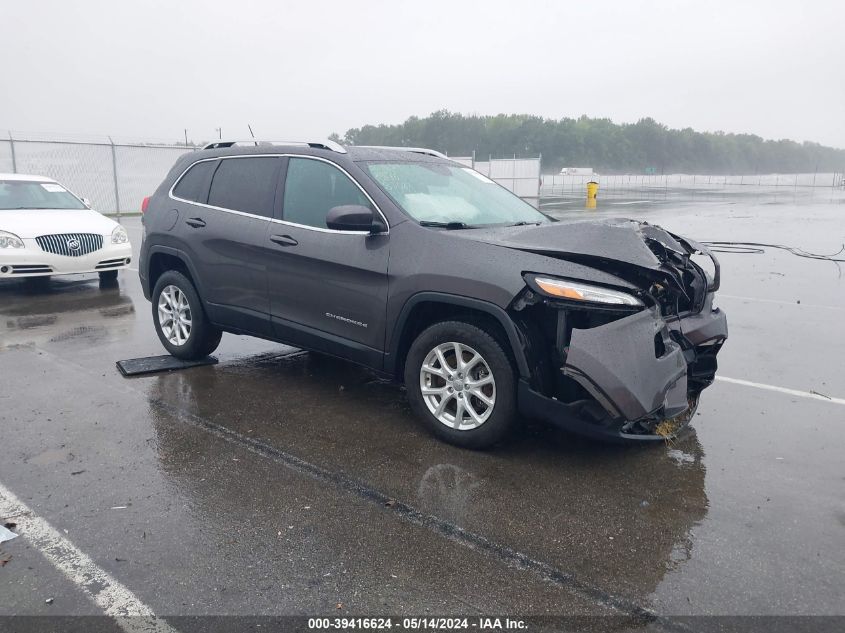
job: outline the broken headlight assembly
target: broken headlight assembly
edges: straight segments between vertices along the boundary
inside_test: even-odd
[[[577,302],[587,304],[599,304],[606,307],[613,307],[632,308],[643,307],[644,303],[638,298],[628,293],[613,289],[577,281],[532,274],[526,274],[524,277],[529,286],[540,295],[555,299]]]

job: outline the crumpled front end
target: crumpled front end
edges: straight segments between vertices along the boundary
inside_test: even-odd
[[[663,440],[677,435],[693,417],[701,392],[714,381],[717,355],[727,337],[726,315],[713,307],[713,296],[718,287],[718,262],[701,247],[650,225],[643,225],[642,238],[662,263],[659,269],[610,262],[601,267],[629,281],[643,304],[638,308],[591,305],[542,295],[527,275],[528,287],[512,306],[512,315],[524,337],[526,354],[532,367],[532,378],[522,380],[519,389],[519,404],[524,415],[546,420],[575,433],[598,438],[622,441]],[[712,258],[715,270],[712,276],[691,260],[696,252]]]

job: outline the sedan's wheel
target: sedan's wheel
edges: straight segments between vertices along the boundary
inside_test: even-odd
[[[496,396],[495,379],[489,366],[481,354],[469,346],[456,342],[447,342],[434,347],[427,356],[420,370],[420,388],[424,401],[430,412],[440,422],[450,428],[461,430],[475,429],[485,423],[494,410]]]
[[[495,337],[477,326],[462,321],[450,321],[433,325],[421,333],[412,344],[405,360],[405,382],[411,406],[437,436],[449,442],[467,447],[482,448],[496,443],[506,436],[515,425],[515,374],[508,357]]]
[[[167,271],[160,276],[152,293],[154,325],[160,340],[164,346],[172,355],[185,360],[194,360],[203,358],[215,350],[219,344],[222,334],[221,330],[213,325],[206,316],[198,294],[191,281],[179,271]]]
[[[192,321],[190,305],[184,293],[176,285],[169,285],[164,288],[159,296],[158,309],[158,315],[159,325],[163,333],[170,343],[176,346],[183,346],[190,337]]]

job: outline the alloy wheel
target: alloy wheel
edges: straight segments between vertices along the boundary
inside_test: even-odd
[[[167,340],[176,347],[184,344],[190,336],[192,324],[191,308],[187,297],[181,289],[174,285],[167,285],[160,294],[158,304],[158,319],[161,330]]]
[[[458,430],[472,430],[484,424],[492,413],[495,405],[496,395],[495,379],[487,362],[476,350],[464,344],[456,342],[447,342],[437,346],[428,353],[420,370],[420,388],[423,399],[428,409],[437,420],[446,426]]]

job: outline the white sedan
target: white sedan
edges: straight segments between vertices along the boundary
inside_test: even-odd
[[[0,279],[98,272],[102,280],[116,279],[118,269],[128,266],[131,262],[132,250],[126,231],[120,224],[91,209],[86,202],[55,181],[45,177],[14,174],[0,174]]]

